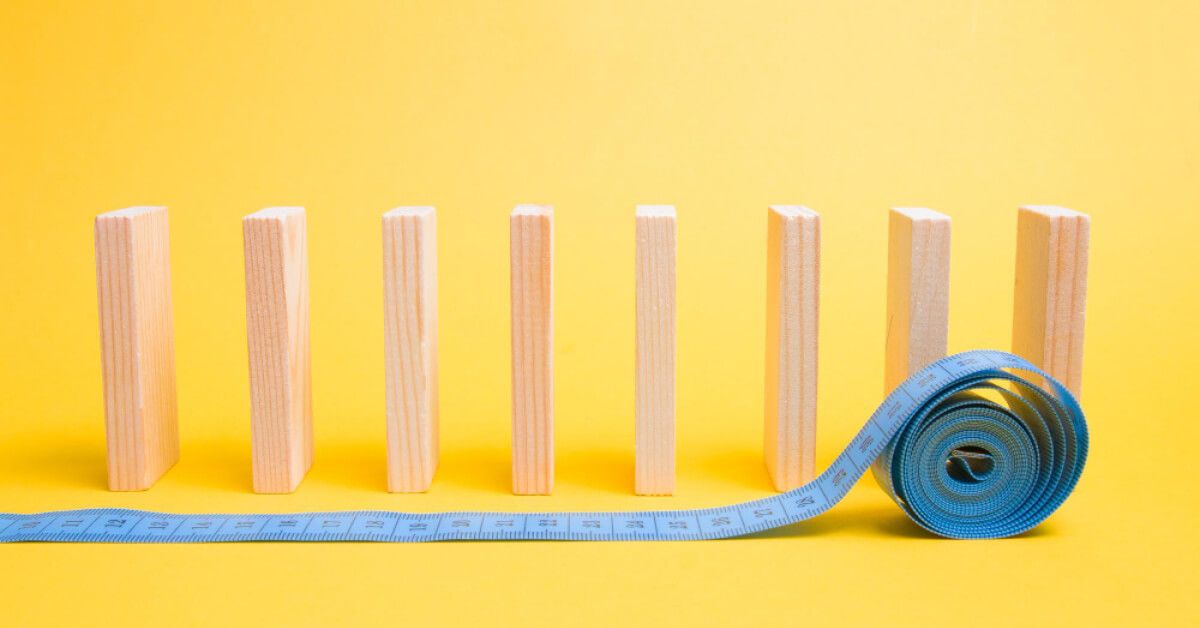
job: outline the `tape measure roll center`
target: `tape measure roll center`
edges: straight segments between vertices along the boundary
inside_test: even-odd
[[[975,484],[983,481],[995,469],[995,454],[981,446],[973,445],[964,445],[951,449],[946,460],[946,471],[951,478],[959,482],[967,484]]]
[[[820,515],[840,501],[869,467],[883,489],[914,522],[933,533],[950,538],[991,538],[1011,536],[1031,529],[1049,517],[1072,492],[1082,472],[1088,449],[1088,433],[1082,409],[1065,387],[1020,357],[999,351],[971,351],[941,359],[920,370],[889,394],[846,448],[817,479],[792,491],[744,503],[705,509],[635,512],[513,513],[490,512],[409,513],[382,511],[321,512],[278,514],[180,514],[109,508],[68,510],[31,514],[0,514],[0,542],[187,543],[253,541],[326,541],[424,542],[450,540],[572,540],[583,541],[700,540],[741,536],[802,521]]]

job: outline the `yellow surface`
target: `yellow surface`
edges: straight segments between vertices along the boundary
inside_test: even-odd
[[[950,349],[1008,347],[1017,205],[1052,202],[1091,213],[1094,222],[1084,392],[1095,444],[1079,490],[1049,522],[1021,539],[955,543],[921,535],[868,479],[840,507],[810,523],[753,539],[687,544],[464,543],[432,545],[0,546],[0,624],[157,625],[459,623],[463,625],[858,623],[1196,623],[1198,612],[1195,383],[1197,379],[1200,189],[1200,3],[1182,2],[563,3],[557,2],[299,3],[52,2],[8,0],[0,11],[0,509],[22,512],[85,506],[261,512],[313,509],[640,509],[717,505],[771,494],[761,457],[766,205],[802,202],[823,213],[819,468],[842,447],[877,402],[882,377],[887,207],[925,204],[954,216]],[[183,461],[149,492],[107,493],[91,226],[94,213],[146,202],[170,206]],[[316,466],[294,496],[252,495],[240,216],[275,204],[301,204],[309,210],[316,433]],[[425,203],[439,207],[443,461],[430,494],[385,493],[380,215],[395,205]],[[510,496],[507,214],[520,201],[556,206],[558,480],[553,498]],[[637,498],[633,493],[634,207],[636,203],[673,203],[679,208],[678,492],[672,498]]]

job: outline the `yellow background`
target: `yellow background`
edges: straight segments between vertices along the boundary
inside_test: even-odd
[[[840,507],[812,522],[752,539],[686,544],[554,544],[95,546],[0,546],[0,624],[27,625],[65,621],[168,625],[458,622],[480,624],[1016,623],[1191,623],[1200,620],[1195,475],[1198,274],[1195,238],[1200,218],[1200,2],[691,2],[83,3],[9,0],[0,14],[0,510],[24,512],[94,505],[185,511],[281,512],[307,509],[496,510],[644,509],[718,505],[771,494],[761,460],[765,207],[771,203],[806,203],[823,215],[819,468],[833,458],[881,398],[887,208],[923,204],[954,216],[950,349],[1009,346],[1017,205],[1056,203],[1092,214],[1093,231],[1084,392],[1094,447],[1079,490],[1049,522],[1020,539],[954,543],[920,534],[868,479]],[[92,235],[93,214],[136,204],[170,206],[183,461],[149,492],[107,493]],[[317,449],[315,466],[294,496],[251,494],[240,216],[279,203],[308,208]],[[439,212],[443,460],[431,493],[405,496],[385,493],[380,214],[400,204],[435,204]],[[508,211],[521,201],[556,206],[557,489],[549,499],[509,495]],[[679,208],[678,491],[671,499],[632,496],[633,210],[636,203],[673,203]]]

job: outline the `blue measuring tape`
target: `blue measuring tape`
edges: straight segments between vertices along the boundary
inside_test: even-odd
[[[917,372],[889,395],[843,452],[817,479],[798,489],[759,500],[717,508],[645,512],[504,513],[492,512],[455,512],[420,514],[379,511],[363,511],[275,514],[173,514],[124,509],[82,509],[24,515],[0,513],[0,542],[188,543],[254,541],[346,541],[417,542],[453,540],[572,540],[583,541],[702,540],[741,536],[809,519],[835,506],[869,467],[880,485],[919,526],[948,538],[997,538],[1023,533],[1045,520],[1069,496],[1081,475],[1088,448],[1088,432],[1080,405],[1062,385],[1020,357],[998,351],[972,351],[944,358]],[[1022,371],[1041,377],[1048,385],[1045,389],[1016,374]]]

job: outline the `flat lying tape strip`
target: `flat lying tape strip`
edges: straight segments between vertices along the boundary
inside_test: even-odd
[[[889,395],[850,444],[816,480],[800,488],[768,498],[719,508],[649,512],[531,513],[459,512],[420,514],[374,511],[241,515],[231,514],[185,515],[122,509],[82,509],[26,515],[0,514],[0,541],[163,543],[259,541],[352,541],[413,542],[454,540],[577,540],[582,541],[701,540],[739,536],[807,520],[833,507],[870,467],[880,485],[917,524],[936,534],[952,538],[995,538],[1018,534],[1039,525],[1069,496],[1082,472],[1088,448],[1087,426],[1077,400],[1059,383],[1020,357],[998,351],[972,351],[941,359],[912,376]],[[1024,371],[1042,378],[1045,389],[1014,373]]]

